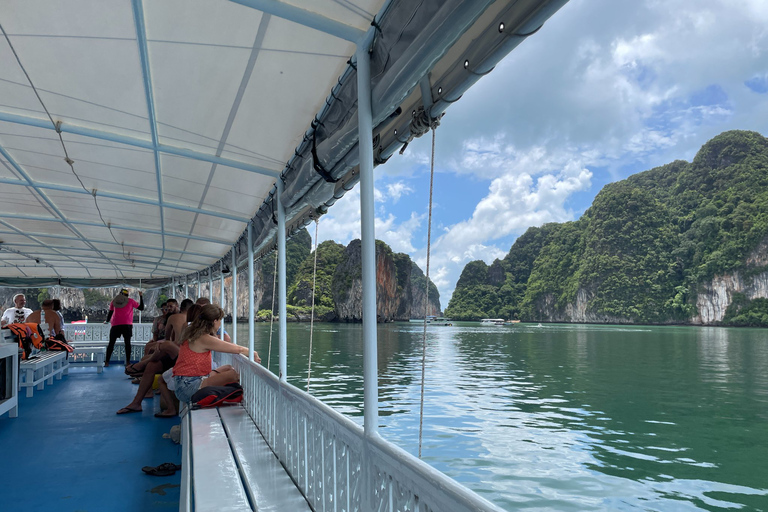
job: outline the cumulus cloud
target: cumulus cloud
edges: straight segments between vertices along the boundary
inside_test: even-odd
[[[464,265],[475,258],[489,262],[508,253],[510,240],[532,226],[575,219],[604,184],[679,158],[690,159],[705,141],[727,129],[752,129],[768,135],[768,79],[768,3],[763,0],[639,0],[631,3],[608,0],[570,0],[543,28],[517,48],[448,110],[437,132],[437,172],[471,177],[476,181],[472,204],[445,203],[452,220],[446,223],[435,209],[434,225],[444,227],[439,236],[433,236],[431,270],[445,306]],[[412,256],[423,268],[425,219],[402,197],[418,193],[408,180],[429,171],[429,142],[426,137],[412,142],[404,156],[396,155],[376,173],[390,180],[377,194],[377,235]],[[328,225],[348,239],[358,229],[351,207],[340,211],[352,193],[332,209]],[[573,205],[575,196],[583,203]]]
[[[352,240],[360,237],[360,189],[356,187],[335,203],[329,213],[321,217],[318,227],[318,238],[321,242],[327,240],[332,240],[346,245]],[[412,211],[406,220],[399,222],[394,214],[383,211],[375,217],[375,225],[376,237],[389,245],[396,252],[414,253],[415,249],[413,245],[413,234],[420,227],[423,216]],[[407,185],[395,183],[386,186],[386,193],[378,188],[374,188],[374,198],[376,202],[384,202],[388,200],[395,202],[403,195],[409,192]],[[310,229],[310,234],[314,238],[314,231]]]

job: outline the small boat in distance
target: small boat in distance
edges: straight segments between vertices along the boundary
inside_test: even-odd
[[[517,324],[521,322],[520,320],[508,320],[504,322],[504,325],[513,325]]]
[[[487,318],[481,320],[481,324],[486,325],[503,326],[505,323],[504,319],[493,319]]]
[[[432,325],[440,325],[451,326],[452,324],[451,319],[444,317],[439,317],[432,315],[426,317],[426,323]],[[409,321],[413,323],[418,323],[423,324],[425,320],[422,317],[421,319],[415,318],[411,318]]]

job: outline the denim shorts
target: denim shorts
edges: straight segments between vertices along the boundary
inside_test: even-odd
[[[174,376],[173,378],[175,385],[175,393],[180,402],[185,403],[190,403],[192,395],[200,389],[202,381],[204,377],[200,376]]]

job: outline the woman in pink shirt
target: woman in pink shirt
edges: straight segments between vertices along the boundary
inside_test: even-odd
[[[112,355],[116,341],[122,335],[125,347],[125,362],[126,366],[130,363],[131,349],[132,327],[134,312],[134,308],[140,311],[144,311],[143,293],[139,291],[140,303],[128,297],[129,293],[127,289],[121,289],[120,293],[116,296],[110,304],[108,316],[105,323],[111,321],[111,325],[105,363],[105,367],[109,366],[110,359]]]

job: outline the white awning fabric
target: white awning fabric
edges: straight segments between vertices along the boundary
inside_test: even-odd
[[[138,282],[158,286],[175,277],[218,271],[234,250],[238,262],[246,257],[244,230],[253,222],[257,254],[272,250],[276,227],[272,221],[276,179],[283,179],[289,231],[295,231],[320,214],[357,181],[355,49],[368,31],[375,31],[371,48],[374,127],[373,137],[378,164],[431,123],[474,82],[553,14],[567,0],[446,0],[442,1],[366,0],[4,0],[0,8],[0,285],[43,285],[96,286]],[[425,98],[419,85],[426,78],[432,98]]]

